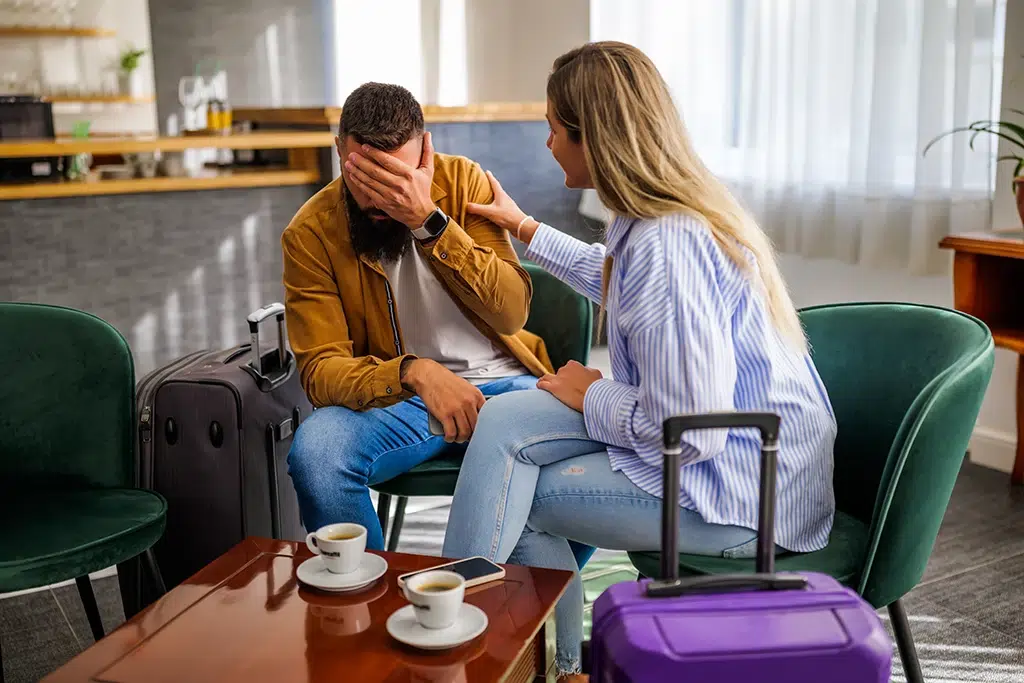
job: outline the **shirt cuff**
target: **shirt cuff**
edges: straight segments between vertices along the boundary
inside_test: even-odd
[[[558,279],[564,282],[577,258],[578,251],[583,242],[541,222],[535,233],[524,255],[527,259],[539,265]]]
[[[417,356],[405,355],[381,363],[377,366],[372,375],[370,383],[371,393],[369,400],[370,406],[364,406],[360,403],[360,407],[377,407],[381,405],[387,405],[410,398],[412,394],[403,388],[401,381],[401,366],[404,360],[414,360]]]
[[[633,444],[629,438],[631,421],[637,402],[638,388],[609,379],[602,379],[592,383],[585,394],[583,413],[588,434],[592,439],[608,444],[633,449]]]
[[[457,271],[461,269],[475,246],[475,242],[463,228],[451,218],[439,237],[433,243],[423,248],[428,252],[430,260]]]

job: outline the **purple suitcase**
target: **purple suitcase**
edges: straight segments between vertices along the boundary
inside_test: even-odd
[[[590,670],[592,683],[653,682],[664,681],[726,683],[745,681],[799,683],[882,683],[890,680],[892,644],[876,612],[855,593],[827,575],[816,573],[774,573],[774,513],[779,417],[769,413],[723,413],[673,417],[664,422],[664,492],[673,498],[663,506],[662,551],[662,579],[620,583],[609,587],[594,603]],[[756,573],[678,578],[677,554],[679,470],[682,434],[690,429],[758,427],[762,442],[759,522]]]

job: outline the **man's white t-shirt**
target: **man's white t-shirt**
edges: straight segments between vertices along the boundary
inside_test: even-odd
[[[431,268],[426,258],[415,245],[411,245],[396,262],[381,264],[391,286],[406,353],[436,361],[457,375],[475,384],[485,383],[500,378],[530,374],[524,366],[480,332],[458,307]]]

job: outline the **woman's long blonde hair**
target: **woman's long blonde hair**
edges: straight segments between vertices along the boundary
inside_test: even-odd
[[[615,215],[632,218],[651,218],[681,213],[690,215],[704,223],[727,256],[762,287],[771,320],[783,337],[799,350],[807,350],[804,332],[778,267],[770,241],[723,184],[708,170],[695,152],[667,86],[654,64],[641,50],[624,43],[605,41],[585,44],[557,58],[547,84],[547,95],[557,120],[567,128],[571,141],[582,142],[588,171],[601,202]],[[611,261],[605,263],[604,286],[607,290]],[[755,257],[756,270],[749,263],[743,248]]]

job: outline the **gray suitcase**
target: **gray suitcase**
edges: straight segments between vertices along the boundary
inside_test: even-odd
[[[305,537],[295,491],[287,472],[287,454],[297,425],[313,411],[301,385],[293,354],[286,347],[284,335],[284,305],[275,302],[247,316],[251,342],[220,351],[202,351],[184,357],[146,375],[137,385],[138,441],[136,455],[138,485],[160,492],[168,501],[166,533],[154,549],[167,588],[177,585],[249,535],[299,541]],[[156,598],[153,587],[144,584],[136,561],[119,568],[123,601],[129,617]],[[276,318],[278,337],[276,349],[260,349],[259,324],[270,317]]]

